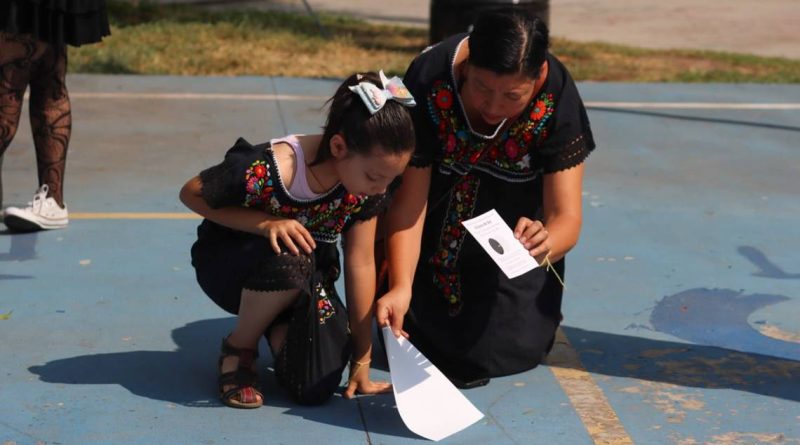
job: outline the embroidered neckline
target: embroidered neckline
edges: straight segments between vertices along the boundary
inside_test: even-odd
[[[244,173],[245,189],[244,206],[263,210],[272,215],[294,219],[307,228],[314,238],[319,241],[332,243],[338,240],[342,231],[354,213],[360,212],[368,198],[365,194],[357,196],[348,192],[341,186],[321,197],[310,200],[301,201],[288,194],[286,188],[280,181],[280,177],[272,150],[267,147],[265,160],[259,159],[252,162]]]
[[[344,192],[345,194],[349,194],[340,182],[327,191],[314,198],[307,199],[296,197],[290,193],[288,188],[284,183],[278,167],[278,162],[274,151],[271,145],[264,149],[268,156],[271,164],[275,166],[275,179],[282,192],[289,200],[299,204],[305,205],[316,204],[327,199],[334,194]]]
[[[539,171],[532,168],[532,149],[541,144],[548,136],[546,125],[555,110],[554,94],[544,91],[534,97],[517,120],[509,126],[494,140],[475,140],[465,126],[468,122],[453,109],[454,87],[446,80],[439,80],[434,83],[427,100],[428,110],[443,148],[442,162],[440,167],[443,171],[450,170],[460,174],[464,174],[480,164],[484,170],[502,178],[507,176],[510,180],[529,179],[535,176]]]

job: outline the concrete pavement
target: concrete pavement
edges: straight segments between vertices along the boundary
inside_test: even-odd
[[[492,381],[488,386],[463,392],[487,417],[441,443],[464,445],[566,444],[800,445],[800,269],[797,180],[800,174],[798,85],[757,85],[579,83],[599,148],[588,158],[584,191],[584,225],[580,243],[568,256],[563,333],[547,366]],[[72,98],[74,127],[66,174],[65,195],[73,219],[66,230],[16,235],[0,230],[0,439],[2,445],[305,444],[426,444],[404,427],[390,394],[348,401],[338,396],[322,407],[295,406],[276,385],[265,346],[259,364],[267,402],[260,410],[244,411],[222,407],[214,393],[219,342],[234,321],[207,299],[197,285],[188,258],[198,221],[177,201],[178,190],[185,180],[218,160],[239,135],[257,142],[289,132],[317,132],[322,120],[318,107],[333,91],[336,81],[263,77],[212,77],[72,75],[67,78]],[[35,161],[26,112],[6,157],[3,180],[8,204],[26,202],[36,187]],[[373,374],[387,379],[385,363],[376,351]]]

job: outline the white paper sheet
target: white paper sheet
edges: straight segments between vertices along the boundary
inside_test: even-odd
[[[382,328],[390,370],[391,378],[397,407],[402,420],[411,431],[427,439],[438,441],[458,432],[478,421],[483,415],[454,385],[405,338],[396,338],[389,327]]]
[[[494,209],[461,223],[476,239],[479,243],[505,274],[511,279],[523,274],[539,266],[537,262],[524,247],[520,241],[515,238],[512,230]]]

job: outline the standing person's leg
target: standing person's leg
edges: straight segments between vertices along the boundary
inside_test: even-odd
[[[2,159],[6,150],[15,136],[20,118],[24,94],[30,79],[30,68],[36,55],[36,43],[33,39],[6,33],[0,31],[0,169],[2,165]],[[0,182],[0,208],[3,200],[2,186]]]
[[[9,229],[20,231],[27,231],[64,228],[68,223],[68,213],[63,201],[63,185],[66,154],[71,132],[71,107],[65,83],[67,61],[66,56],[66,47],[37,42],[37,51],[43,54],[32,65],[30,80],[30,117],[36,151],[38,176],[40,185],[29,205],[24,208],[9,207],[5,212],[4,222]]]
[[[219,388],[222,401],[227,405],[239,408],[255,408],[262,405],[263,397],[255,388],[257,376],[254,360],[257,356],[258,343],[267,328],[277,317],[282,312],[292,304],[299,294],[298,290],[266,292],[243,289],[241,298],[236,326],[229,336],[224,340],[220,360],[220,375]]]
[[[2,177],[2,167],[4,155],[0,153],[0,222],[2,222],[4,213],[2,209],[3,199]]]
[[[65,46],[55,46],[47,44],[44,54],[37,64],[31,75],[30,84],[31,91],[29,105],[29,112],[36,152],[39,185],[48,184],[49,196],[53,198],[60,207],[64,208],[63,195],[63,185],[67,151],[71,135],[71,105],[65,82],[67,66],[67,51]]]

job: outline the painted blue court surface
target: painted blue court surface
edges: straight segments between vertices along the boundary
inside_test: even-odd
[[[588,159],[584,201],[584,227],[579,245],[568,257],[563,330],[548,364],[464,393],[486,415],[482,421],[442,442],[456,444],[800,444],[800,114],[800,87],[781,85],[693,85],[584,83],[578,86],[587,104],[598,148]],[[265,344],[260,364],[267,406],[249,412],[222,407],[216,396],[216,362],[220,341],[234,321],[204,297],[195,281],[188,254],[197,223],[176,198],[183,181],[218,161],[239,135],[255,143],[287,133],[317,132],[323,120],[319,107],[338,82],[275,78],[203,78],[75,75],[68,79],[73,103],[73,133],[66,173],[66,200],[73,219],[66,230],[20,235],[0,231],[0,444],[199,444],[254,443],[399,444],[427,442],[405,429],[390,394],[348,401],[338,396],[322,407],[294,406],[275,384]],[[5,157],[2,176],[6,205],[26,203],[36,189],[34,150],[26,117]],[[385,361],[376,354],[372,376],[388,378]]]

